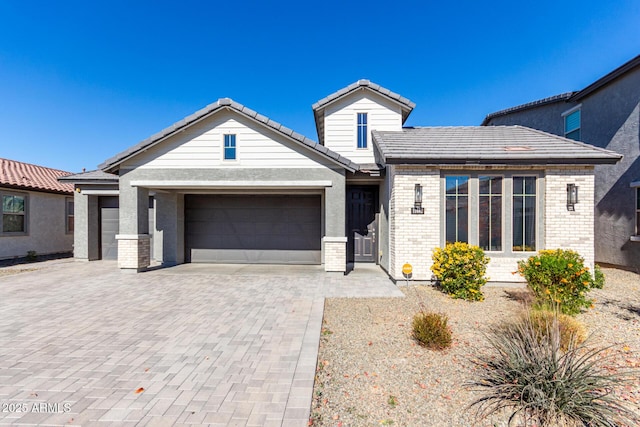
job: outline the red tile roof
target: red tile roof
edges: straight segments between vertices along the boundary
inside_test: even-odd
[[[16,161],[0,158],[0,186],[47,192],[73,194],[73,185],[68,183],[60,183],[57,179],[62,176],[66,176],[72,173],[63,171]]]

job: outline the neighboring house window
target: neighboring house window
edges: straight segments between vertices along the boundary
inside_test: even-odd
[[[367,147],[367,113],[357,113],[357,148],[366,149]]]
[[[457,241],[464,242],[468,242],[469,196],[469,176],[446,176],[445,180],[446,192],[445,218],[446,236],[446,243],[452,243]]]
[[[486,251],[502,251],[502,206],[503,178],[500,176],[479,176],[478,181],[479,186],[478,203],[478,216],[479,246]]]
[[[74,231],[74,202],[73,198],[66,198],[66,232],[69,233],[73,233]]]
[[[236,134],[224,134],[224,160],[236,160]]]
[[[2,234],[26,233],[27,229],[27,221],[26,208],[27,206],[26,195],[13,194],[9,193],[2,193],[1,196],[2,201],[1,210]]]
[[[512,249],[514,252],[521,251],[536,251],[536,177],[513,177],[513,221],[513,245]]]
[[[577,141],[581,140],[581,130],[580,132],[581,124],[581,110],[578,108],[577,110],[570,112],[564,116],[564,136],[567,138],[572,139]]]

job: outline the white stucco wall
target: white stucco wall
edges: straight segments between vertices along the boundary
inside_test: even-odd
[[[0,259],[5,259],[26,256],[28,251],[34,251],[39,255],[67,252],[73,251],[73,233],[66,234],[66,212],[65,199],[74,197],[49,193],[2,189],[17,194],[24,194],[28,196],[27,227],[27,235],[10,236],[0,235]]]

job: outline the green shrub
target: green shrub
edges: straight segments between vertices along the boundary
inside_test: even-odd
[[[634,378],[630,372],[614,371],[609,368],[610,362],[602,353],[607,349],[590,349],[570,338],[567,351],[561,349],[561,334],[558,319],[546,325],[547,331],[541,335],[529,316],[522,316],[517,322],[492,328],[488,338],[493,351],[489,354],[481,355],[477,359],[478,375],[470,385],[478,388],[482,395],[469,406],[477,407],[477,415],[483,417],[505,410],[510,412],[509,423],[520,420],[526,426],[595,426],[636,425],[636,417],[612,392],[614,388],[621,386]]]
[[[28,250],[30,251],[27,251],[26,260],[29,262],[33,262],[37,260],[37,252],[32,250]]]
[[[486,269],[489,259],[481,248],[461,242],[457,242],[452,244],[447,244],[445,248],[435,248],[432,258],[433,262],[431,269],[442,289],[451,296],[455,298],[460,298],[473,301],[482,301],[484,297],[481,291],[481,287],[487,282],[485,275]]]
[[[594,278],[589,271],[589,268],[584,266],[584,260],[577,252],[570,250],[557,249],[555,250],[541,250],[537,255],[518,262],[518,272],[527,280],[528,286],[534,294],[537,306],[552,309],[558,308],[561,312],[571,315],[579,313],[582,308],[588,308],[592,306],[592,300],[588,299],[586,295],[592,288],[602,288],[604,284],[604,276],[597,266]]]
[[[420,312],[414,316],[412,325],[413,337],[423,346],[433,350],[438,350],[448,348],[451,344],[452,338],[447,316],[443,314],[426,312]]]

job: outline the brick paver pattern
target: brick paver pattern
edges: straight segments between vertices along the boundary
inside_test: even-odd
[[[250,266],[209,266],[187,265],[135,274],[122,274],[113,262],[84,262],[67,261],[34,271],[0,277],[0,425],[95,425],[146,426],[195,425],[228,426],[306,426],[309,416],[324,302],[326,296],[359,297],[402,296],[400,292],[380,270],[355,271],[348,276],[324,273],[319,266],[300,267]]]

